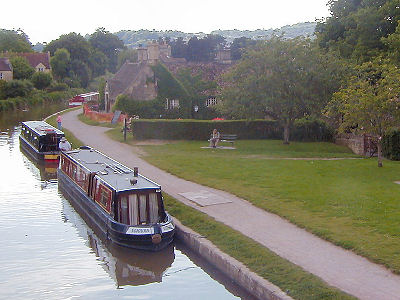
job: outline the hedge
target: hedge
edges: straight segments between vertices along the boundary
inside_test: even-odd
[[[398,129],[392,129],[382,137],[382,148],[383,156],[391,160],[400,160],[400,130]]]
[[[53,102],[58,102],[65,101],[73,96],[82,92],[82,89],[71,89],[67,91],[52,91],[54,92],[34,91],[29,95],[25,97],[21,97],[9,98],[4,100],[0,99],[0,111],[9,111],[19,109],[21,109],[39,104]]]
[[[190,140],[205,140],[209,139],[210,134],[215,127],[221,134],[237,134],[239,139],[282,139],[283,135],[283,130],[277,121],[257,120],[252,121],[240,120],[219,121],[191,120],[135,120],[132,126],[134,138],[139,140],[148,139],[181,140],[179,139]],[[306,121],[296,122],[291,131],[290,140],[295,141],[333,141],[333,131],[320,121],[312,120],[314,121]]]

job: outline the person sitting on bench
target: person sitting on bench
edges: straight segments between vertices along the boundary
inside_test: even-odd
[[[220,133],[216,130],[218,129],[214,129],[211,136],[210,143],[210,147],[215,148],[216,148],[220,138]]]

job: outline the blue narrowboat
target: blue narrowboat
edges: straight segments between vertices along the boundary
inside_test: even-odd
[[[170,215],[165,211],[160,185],[139,174],[137,168],[131,169],[92,148],[86,146],[75,150],[61,152],[59,169],[57,171],[59,187],[66,197],[79,212],[89,219],[95,230],[99,230],[101,235],[106,237],[115,243],[124,246],[137,249],[155,251],[163,249],[173,241],[175,226]]]
[[[54,127],[43,121],[27,121],[21,123],[21,133],[19,137],[20,141],[20,147],[29,155],[39,162],[58,162],[60,152],[59,147],[60,138],[64,137],[64,133]]]

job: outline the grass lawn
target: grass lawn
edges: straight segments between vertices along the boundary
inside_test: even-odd
[[[395,272],[400,274],[400,185],[393,183],[400,179],[400,162],[384,161],[384,168],[378,168],[376,159],[320,160],[316,159],[298,160],[280,158],[314,158],[357,157],[345,148],[330,143],[293,143],[288,146],[278,141],[261,140],[257,141],[242,141],[236,143],[237,150],[201,149],[208,143],[195,141],[153,146],[141,146],[149,154],[144,157],[147,161],[180,177],[206,185],[228,191],[251,202],[257,206],[280,215],[316,234],[345,248],[350,249],[374,261],[385,265]]]
[[[212,218],[192,208],[187,206],[171,197],[164,194],[165,206],[169,213],[176,217],[186,226],[191,228],[215,244],[219,249],[245,264],[249,269],[278,286],[289,295],[295,299],[319,300],[324,299],[350,300],[355,298],[329,286],[320,279],[275,254],[251,239],[246,237],[227,226],[216,221]]]

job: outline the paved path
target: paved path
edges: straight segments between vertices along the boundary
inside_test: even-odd
[[[80,140],[130,167],[139,167],[139,172],[159,183],[164,191],[180,201],[205,213],[248,236],[265,246],[282,257],[298,265],[321,278],[329,284],[361,299],[386,300],[400,299],[400,276],[395,275],[383,267],[370,262],[366,259],[323,240],[277,216],[255,207],[246,201],[228,193],[187,181],[174,176],[151,165],[138,157],[132,150],[131,146],[111,140],[104,133],[109,128],[89,126],[79,121],[76,117],[80,110],[63,114],[63,126],[72,132]]]

